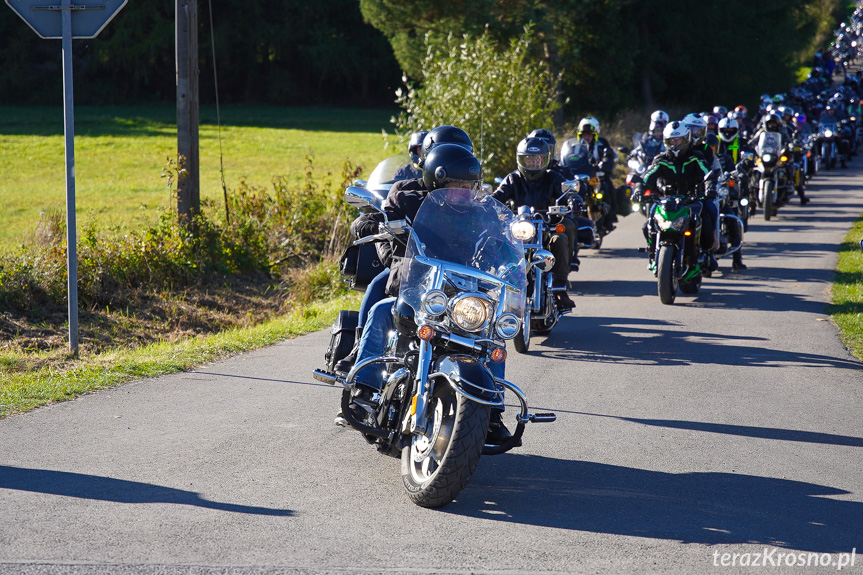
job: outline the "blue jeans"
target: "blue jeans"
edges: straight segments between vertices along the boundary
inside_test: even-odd
[[[390,268],[386,268],[376,276],[368,285],[366,289],[359,309],[358,324],[358,328],[363,328],[366,323],[368,314],[371,308],[378,302],[386,297],[386,285],[390,272]]]
[[[391,297],[380,300],[371,307],[360,340],[356,362],[358,364],[364,360],[384,355],[389,332],[394,330],[395,326],[392,314],[392,307],[397,298]],[[380,363],[369,365],[360,369],[355,376],[354,381],[378,391],[383,388],[385,366]],[[499,363],[490,362],[488,366],[493,376],[499,379],[505,379],[505,362]]]

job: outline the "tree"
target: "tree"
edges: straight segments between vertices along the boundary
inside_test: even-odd
[[[472,138],[477,155],[483,164],[487,180],[494,175],[502,176],[515,168],[515,151],[517,143],[531,130],[551,126],[554,112],[559,106],[556,90],[557,80],[551,73],[546,63],[532,57],[536,41],[535,35],[529,28],[501,50],[488,32],[475,36],[467,34],[460,37],[451,34],[442,40],[428,32],[424,44],[427,53],[422,63],[422,82],[417,88],[406,78],[407,90],[398,92],[398,101],[404,110],[396,120],[399,131],[407,133],[446,124],[455,125],[465,130]]]

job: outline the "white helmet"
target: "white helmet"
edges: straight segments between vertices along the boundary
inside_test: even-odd
[[[680,122],[688,129],[689,129],[692,135],[692,139],[696,142],[698,142],[704,138],[706,134],[707,124],[702,117],[694,113],[690,113]]]
[[[676,121],[667,124],[663,131],[663,138],[666,149],[672,156],[676,158],[687,151],[692,141],[690,129],[681,122]]]
[[[651,131],[659,129],[663,129],[670,119],[668,114],[662,110],[656,110],[651,114],[650,121],[649,130]]]
[[[735,119],[726,117],[721,120],[718,125],[718,136],[724,141],[730,143],[736,138],[739,132],[739,124]]]

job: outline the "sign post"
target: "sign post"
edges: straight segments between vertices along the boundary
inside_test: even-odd
[[[62,39],[62,50],[64,99],[64,131],[66,178],[67,238],[68,310],[69,320],[69,347],[74,356],[78,356],[78,304],[77,281],[77,243],[75,189],[74,131],[73,79],[72,56],[72,39],[95,38],[128,0],[107,0],[85,4],[72,4],[70,0],[60,0],[60,5],[54,4],[55,0],[6,0],[7,4],[43,39]]]

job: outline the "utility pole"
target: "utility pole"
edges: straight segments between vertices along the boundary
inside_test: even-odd
[[[200,210],[199,144],[198,31],[197,0],[176,0],[176,27],[175,31],[177,96],[178,192],[177,202],[178,220],[184,224],[190,223],[193,215]]]

